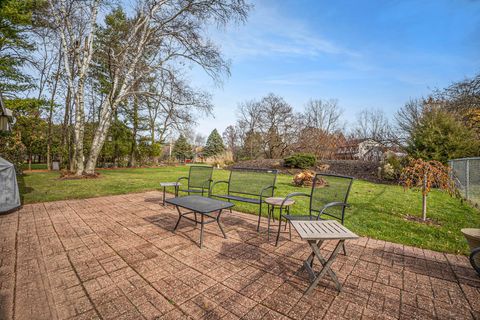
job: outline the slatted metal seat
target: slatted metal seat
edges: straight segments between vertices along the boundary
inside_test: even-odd
[[[247,203],[260,204],[260,199],[256,199],[244,197],[239,196],[227,195],[215,195],[215,197],[232,200],[245,202]]]
[[[210,196],[225,199],[229,201],[236,201],[255,204],[259,204],[257,231],[259,231],[262,211],[262,204],[265,198],[273,197],[277,174],[277,170],[263,169],[235,168],[230,171],[229,181],[217,181],[213,183],[210,192]],[[227,194],[218,193],[214,193],[214,189],[217,184],[227,184]]]

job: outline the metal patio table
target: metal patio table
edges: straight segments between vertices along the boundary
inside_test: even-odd
[[[322,277],[327,273],[328,273],[336,285],[338,291],[341,291],[341,285],[336,275],[330,266],[334,261],[338,254],[345,240],[358,238],[359,237],[335,220],[309,220],[305,221],[295,220],[290,222],[302,239],[307,241],[312,250],[312,252],[308,258],[304,263],[304,267],[310,275],[311,283],[305,293],[308,294],[315,288]],[[321,245],[326,240],[337,240],[338,242],[335,248],[328,259],[322,256],[320,249]],[[313,269],[313,264],[315,256],[322,266],[322,269],[317,274]]]
[[[224,237],[227,238],[220,221],[220,217],[222,213],[223,209],[232,208],[234,204],[227,202],[205,197],[197,196],[189,196],[179,197],[171,199],[167,199],[166,203],[176,206],[179,216],[178,220],[175,226],[174,231],[176,230],[182,218],[195,222],[195,227],[199,222],[201,226],[200,235],[200,249],[203,245],[203,241],[204,225],[215,222],[217,223]],[[191,211],[189,211],[182,213],[180,207]],[[193,214],[194,218],[187,217],[188,214]],[[200,216],[200,221],[196,218],[198,213]],[[205,221],[205,217],[210,220]]]

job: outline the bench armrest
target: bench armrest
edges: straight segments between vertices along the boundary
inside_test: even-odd
[[[270,185],[262,188],[259,197],[260,195],[260,201],[263,197],[263,193],[267,190],[271,189],[275,189],[276,188],[272,185]]]
[[[210,189],[209,192],[209,196],[211,196],[213,192],[213,190],[216,184],[223,183],[229,184],[229,181],[221,180],[220,181],[216,181],[212,184]]]

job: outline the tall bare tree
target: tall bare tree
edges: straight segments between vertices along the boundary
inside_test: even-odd
[[[213,22],[219,25],[224,25],[233,20],[242,22],[246,17],[249,7],[243,0],[232,0],[228,1],[214,0],[209,1],[195,0],[183,2],[174,0],[154,1],[137,1],[135,18],[125,19],[125,26],[114,25],[109,27],[116,32],[106,31],[106,42],[108,46],[99,48],[106,59],[105,62],[110,84],[107,98],[100,108],[100,119],[93,138],[92,145],[84,172],[89,173],[94,172],[98,156],[105,140],[106,135],[111,123],[112,113],[122,101],[132,94],[150,94],[146,92],[134,92],[135,84],[160,69],[166,72],[172,72],[172,67],[179,62],[193,63],[198,65],[215,80],[219,81],[222,75],[230,73],[228,63],[222,58],[220,51],[209,39],[205,38],[204,28],[207,22]]]
[[[74,139],[75,146],[74,151],[74,165],[77,175],[83,174],[84,170],[84,144],[85,122],[85,81],[89,71],[94,52],[94,48],[93,44],[97,27],[97,16],[100,5],[100,0],[88,0],[84,1],[66,0],[48,0],[49,7],[47,11],[50,19],[49,23],[52,28],[57,32],[60,39],[63,52],[63,64],[69,92],[73,99],[75,108]]]
[[[419,124],[423,116],[424,112],[424,99],[411,99],[402,107],[396,112],[395,118],[399,132],[398,135],[402,143],[411,136],[414,130]]]
[[[390,141],[392,136],[392,132],[390,124],[386,116],[383,111],[379,109],[377,110],[364,109],[359,113],[357,115],[357,119],[353,134],[356,138],[365,139],[372,139],[376,141],[381,143],[385,142]]]
[[[337,100],[332,100],[312,99],[306,104],[304,113],[302,114],[302,118],[305,127],[315,128],[320,130],[327,134],[331,134],[338,131],[343,129],[343,124],[341,120],[343,112],[339,106]]]

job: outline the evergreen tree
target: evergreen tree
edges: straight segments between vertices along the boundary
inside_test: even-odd
[[[432,110],[425,113],[419,123],[413,130],[409,140],[407,150],[410,155],[416,158],[420,158],[426,160],[436,160],[445,164],[449,159],[474,156],[480,155],[480,144],[473,130],[467,127],[452,115],[444,111],[438,110]]]
[[[178,139],[177,139],[175,143],[172,151],[174,156],[178,159],[184,161],[185,159],[189,159],[193,158],[193,155],[192,148],[186,139],[184,135],[180,135]]]
[[[35,48],[31,40],[28,36],[28,32],[33,23],[32,14],[35,8],[35,1],[31,0],[4,0],[0,2],[0,91],[12,94],[25,90],[31,87],[31,79],[22,69],[29,60],[29,55]]]
[[[204,156],[207,157],[211,157],[216,156],[224,152],[225,148],[223,141],[221,137],[216,129],[214,129],[209,136],[206,143],[204,150]]]

